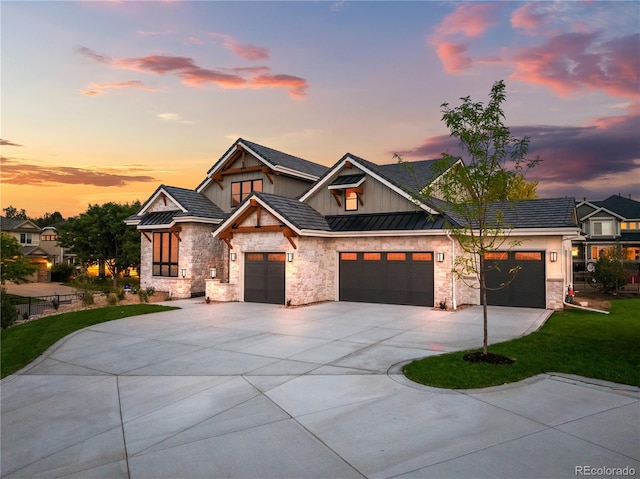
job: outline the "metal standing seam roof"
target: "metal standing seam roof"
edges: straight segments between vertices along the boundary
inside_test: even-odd
[[[436,216],[430,215],[424,212],[400,212],[396,213],[365,214],[343,215],[335,215],[327,216],[326,220],[332,231],[340,232],[357,231],[392,231],[425,230],[442,229],[444,226],[444,218],[440,216]]]
[[[329,186],[339,186],[356,184],[366,176],[365,174],[351,174],[349,175],[342,175],[338,176],[331,182]]]

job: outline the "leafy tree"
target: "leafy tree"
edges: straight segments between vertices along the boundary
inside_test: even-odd
[[[14,219],[27,220],[28,218],[25,209],[21,209],[19,210],[14,207],[11,205],[3,209],[4,213],[5,211],[5,217],[9,219]]]
[[[55,226],[60,224],[64,222],[64,218],[60,212],[56,211],[52,213],[45,213],[42,217],[32,219],[33,222],[42,228],[49,226]]]
[[[505,116],[501,105],[506,99],[504,81],[497,81],[492,87],[488,104],[471,102],[470,97],[464,97],[460,106],[451,109],[448,103],[442,104],[443,119],[453,137],[458,138],[466,157],[466,162],[453,163],[458,159],[444,152],[436,166],[435,173],[442,176],[436,185],[438,196],[447,202],[448,214],[459,224],[446,226],[449,233],[456,239],[464,253],[456,257],[452,270],[455,277],[465,282],[468,277],[474,277],[479,285],[484,323],[483,346],[482,355],[487,356],[488,333],[486,272],[498,266],[484,258],[486,253],[510,249],[518,243],[509,239],[510,226],[505,220],[501,207],[506,200],[534,193],[524,180],[524,172],[537,164],[539,160],[526,160],[530,139],[526,137],[520,139],[512,137],[509,129],[504,123]],[[518,267],[509,271],[509,280],[499,287],[504,287],[515,277]]]
[[[27,281],[26,277],[34,273],[38,268],[29,262],[24,256],[22,252],[22,247],[16,238],[6,233],[0,233],[0,281],[3,285],[7,281],[13,281],[17,283]]]
[[[125,269],[139,266],[140,256],[139,236],[135,228],[129,227],[123,222],[127,217],[136,213],[140,208],[139,202],[124,205],[111,202],[101,205],[89,205],[87,211],[59,226],[58,231],[58,241],[62,247],[68,248],[76,254],[80,262],[105,266],[113,277],[113,286],[117,287],[117,278]]]

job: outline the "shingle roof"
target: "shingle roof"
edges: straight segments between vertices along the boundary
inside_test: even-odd
[[[242,138],[238,138],[209,170],[205,179],[196,189],[199,189],[208,179],[208,175],[224,162],[231,151],[235,149],[238,143],[243,143],[269,163],[275,166],[279,166],[310,175],[317,177],[322,176],[328,169],[327,167],[265,146],[246,140]]]
[[[29,220],[19,219],[12,219],[0,216],[0,230],[4,231],[17,230],[33,231],[40,228]]]
[[[256,196],[262,200],[281,215],[294,226],[299,229],[305,229],[327,231],[331,230],[324,216],[307,204],[303,203],[296,199],[284,197],[272,194],[260,192],[254,192],[244,201],[248,201],[252,196]]]
[[[577,227],[574,213],[575,207],[575,198],[559,198],[539,199],[495,202],[490,205],[488,218],[495,226],[499,214],[502,217],[500,224],[507,228],[517,229],[522,228],[554,228]],[[440,201],[439,208],[460,225],[468,224],[464,218],[452,207],[444,202]]]
[[[342,232],[353,231],[379,231],[418,230],[441,229],[444,227],[444,218],[440,216],[435,216],[429,215],[424,212],[400,212],[396,213],[365,214],[343,215],[335,215],[327,216],[326,220],[332,231]]]
[[[192,217],[206,219],[225,219],[228,215],[207,197],[203,194],[192,190],[164,185],[160,185],[147,201],[145,202],[140,211],[144,211],[152,199],[162,190],[172,197],[186,211],[176,210],[138,214],[130,216],[126,221],[139,221],[138,225],[144,226],[157,225],[167,225],[172,223],[174,218],[187,217]]]
[[[203,194],[192,190],[169,186],[163,186],[164,190],[176,200],[181,206],[187,210],[186,212],[181,212],[175,216],[191,216],[220,219],[227,216],[219,207]]]
[[[592,204],[599,207],[605,208],[610,211],[619,215],[626,219],[640,219],[640,202],[617,195],[613,195],[602,201],[591,201]]]

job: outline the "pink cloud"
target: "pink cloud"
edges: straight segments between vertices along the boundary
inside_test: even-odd
[[[496,3],[467,3],[458,6],[455,11],[446,17],[436,30],[436,37],[450,36],[456,34],[461,34],[465,37],[470,38],[474,38],[480,36],[489,28],[497,23],[495,16],[496,10]]]
[[[308,84],[306,80],[302,78],[294,76],[282,74],[274,75],[264,74],[253,78],[250,82],[252,86],[263,87],[274,87],[276,88],[280,87],[287,88],[290,95],[296,98],[301,98],[306,96],[306,91],[308,87]]]
[[[444,42],[437,45],[436,51],[438,56],[442,62],[445,70],[450,73],[454,73],[459,72],[471,66],[473,61],[466,53],[468,48],[468,44],[463,44],[447,42]]]
[[[568,33],[552,37],[540,46],[520,49],[513,57],[515,70],[511,77],[525,82],[547,86],[562,96],[584,89],[600,89],[614,96],[637,98],[640,79],[640,57],[638,53],[638,45],[640,41],[640,34],[635,34],[600,44],[597,41],[598,33]]]
[[[91,83],[88,88],[80,91],[85,95],[89,96],[102,95],[106,89],[116,89],[129,88],[150,91],[160,91],[160,89],[147,85],[143,82],[138,80],[130,80],[130,81],[110,83]]]
[[[23,145],[12,142],[8,140],[2,139],[0,139],[0,146],[12,146],[19,147],[23,146]]]
[[[241,43],[230,35],[214,32],[210,32],[209,35],[213,37],[222,39],[224,48],[245,59],[254,61],[257,60],[265,60],[269,58],[269,50],[266,48],[248,44]]]
[[[521,29],[528,34],[535,34],[539,32],[541,28],[549,21],[549,14],[547,11],[541,12],[539,8],[540,4],[536,2],[537,3],[529,3],[516,10],[511,17],[511,24],[513,28]]]
[[[211,69],[203,68],[195,64],[192,58],[177,56],[155,55],[133,58],[112,58],[97,54],[86,47],[81,47],[79,52],[101,63],[108,63],[116,68],[125,69],[162,75],[172,73],[181,78],[183,84],[194,87],[198,87],[208,84],[214,84],[223,88],[263,88],[267,87],[286,88],[294,98],[301,98],[305,96],[308,85],[307,81],[300,77],[284,74],[272,74],[268,66],[240,67],[228,69]],[[134,81],[121,84],[92,84],[91,89],[81,90],[84,95],[100,95],[103,88],[130,87],[149,89],[142,82],[136,83]]]

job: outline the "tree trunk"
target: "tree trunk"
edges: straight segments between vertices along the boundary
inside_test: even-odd
[[[484,258],[482,253],[480,253],[480,270],[479,275],[480,285],[481,303],[483,307],[483,355],[487,355],[488,351],[488,321],[487,298],[487,293],[485,277],[485,265]]]
[[[106,277],[105,266],[105,260],[101,259],[98,262],[98,266],[99,268],[98,273],[98,277],[102,278]]]

